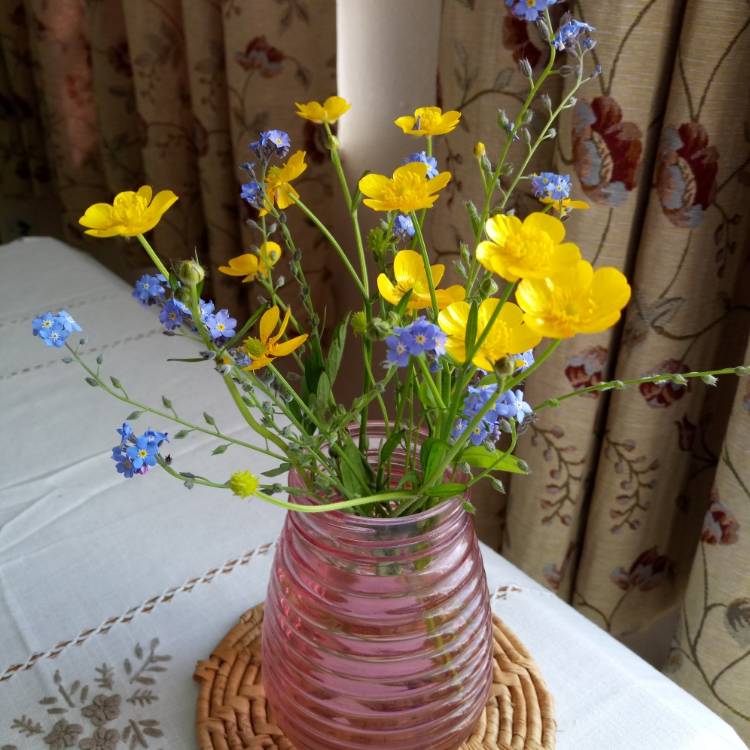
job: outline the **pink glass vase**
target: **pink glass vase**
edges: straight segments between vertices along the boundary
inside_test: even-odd
[[[266,601],[263,629],[263,683],[277,723],[298,750],[455,750],[472,731],[489,696],[492,680],[492,628],[487,583],[472,519],[460,498],[446,501],[425,512],[401,518],[372,518],[337,512],[317,514],[288,513],[277,549]],[[300,478],[290,473],[290,485],[301,487]]]

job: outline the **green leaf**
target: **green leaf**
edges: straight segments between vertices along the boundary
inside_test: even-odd
[[[386,464],[391,457],[395,449],[399,445],[405,434],[405,430],[403,429],[392,432],[388,439],[383,444],[381,447],[379,457],[379,462],[381,465]]]
[[[144,412],[139,410],[138,410],[131,412],[126,418],[126,420],[135,420],[139,418]]]
[[[291,468],[291,464],[287,463],[281,463],[278,467],[262,472],[262,476],[271,478],[282,475],[288,472]]]
[[[345,444],[332,446],[332,453],[339,457],[339,464],[342,482],[348,493],[354,496],[366,496],[370,491],[370,483],[373,475],[370,467],[365,465],[361,454],[355,443],[349,438],[344,437]]]
[[[422,465],[423,475],[426,478],[431,477],[435,469],[441,465],[450,448],[447,442],[431,437],[424,441],[420,453],[420,460]]]
[[[230,444],[223,444],[218,446],[212,451],[212,455],[216,455],[223,454],[230,446]]]
[[[418,381],[418,388],[421,405],[429,410],[437,408],[437,403],[433,393],[425,380]]]
[[[520,474],[528,474],[528,467],[525,461],[513,455],[505,455],[501,452],[496,450],[489,451],[482,446],[471,446],[464,450],[459,460],[464,461],[471,466],[485,469],[492,468],[492,470],[503,471]]]
[[[326,410],[332,398],[331,382],[327,373],[325,371],[321,372],[319,377],[316,395],[319,409]]]
[[[456,497],[464,494],[467,489],[466,484],[454,483],[447,483],[427,489],[421,490],[421,493],[430,497],[439,497],[443,498],[448,497]]]
[[[472,301],[468,317],[465,338],[465,346],[468,359],[469,353],[473,353],[475,343],[477,339],[478,329],[478,304],[476,300]]]
[[[325,363],[325,368],[330,384],[335,383],[340,367],[345,347],[347,333],[350,316],[349,312],[335,330],[328,352],[328,356]]]
[[[413,289],[409,289],[404,295],[395,307],[395,311],[398,316],[402,316],[406,310],[409,300],[413,293]]]

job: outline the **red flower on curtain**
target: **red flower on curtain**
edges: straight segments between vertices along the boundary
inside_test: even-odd
[[[654,589],[663,583],[666,578],[671,577],[673,570],[673,564],[666,555],[659,554],[657,547],[653,547],[640,554],[628,570],[618,566],[612,571],[611,580],[624,591],[628,591],[632,589],[638,589],[645,592]]]
[[[512,56],[515,62],[526,58],[534,70],[542,59],[543,52],[530,38],[528,31],[530,24],[512,15],[506,15],[503,21],[502,36],[503,46],[512,52]],[[548,56],[544,54],[545,62]]]
[[[601,346],[595,346],[572,355],[569,359],[564,371],[574,390],[578,390],[602,383],[604,370],[608,357],[608,348]],[[599,397],[599,392],[593,392],[585,395],[595,398]]]
[[[634,189],[637,183],[642,151],[642,132],[634,122],[623,122],[622,109],[612,97],[598,96],[590,102],[580,99],[574,107],[572,133],[574,166],[585,193],[595,202],[613,207],[621,205],[626,201],[628,192]]]
[[[703,542],[714,545],[729,545],[737,542],[738,538],[739,524],[732,512],[719,500],[718,495],[714,489],[709,508],[705,516],[701,536]]]
[[[719,154],[716,148],[709,145],[708,133],[700,123],[689,122],[676,127],[665,128],[661,143],[656,171],[656,188],[664,213],[675,226],[694,229],[702,223],[705,211],[711,204],[715,196]]]
[[[656,408],[666,408],[676,401],[682,398],[690,386],[685,386],[670,382],[663,382],[659,383],[644,383],[639,386],[639,390],[649,406]],[[690,368],[678,360],[670,359],[663,362],[655,368],[655,372],[675,374],[689,372]]]
[[[251,39],[243,52],[236,52],[235,59],[244,70],[258,70],[264,78],[274,77],[282,72],[285,55],[281,50],[269,44],[265,36],[261,35]]]

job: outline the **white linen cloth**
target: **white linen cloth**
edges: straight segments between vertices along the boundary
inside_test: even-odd
[[[0,749],[143,748],[184,750],[197,747],[193,727],[197,687],[191,679],[196,661],[206,657],[243,611],[262,600],[283,513],[260,502],[241,501],[227,493],[198,487],[189,492],[159,469],[128,481],[117,475],[109,453],[118,440],[115,429],[132,409],[85,384],[79,366],[62,364],[60,351],[49,349],[31,335],[31,319],[43,311],[66,308],[85,330],[87,360],[104,353],[103,373],[119,378],[132,397],[159,407],[162,394],[171,398],[180,414],[200,423],[203,410],[211,414],[222,431],[252,439],[209,363],[184,364],[164,361],[167,356],[189,356],[195,348],[179,338],[164,339],[154,309],[144,309],[131,296],[129,287],[86,256],[53,239],[31,237],[0,248],[0,716]],[[491,550],[482,549],[495,609],[533,654],[555,698],[559,748],[563,750],[720,750],[746,747],[730,727],[702,704]],[[169,444],[175,467],[224,481],[232,470],[243,466],[259,473],[271,465],[269,460],[231,448],[222,455],[210,455],[215,442],[206,435]],[[134,425],[176,432],[173,424],[143,416]]]

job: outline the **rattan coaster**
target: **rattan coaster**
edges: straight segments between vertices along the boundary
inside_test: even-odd
[[[263,604],[243,613],[238,624],[227,634],[208,659],[197,664],[193,678],[201,684],[197,705],[196,728],[201,750],[294,750],[294,746],[274,723],[261,682],[260,644]],[[495,664],[493,694],[473,734],[458,750],[554,750],[556,729],[552,697],[547,689],[535,663],[515,636],[498,618],[494,617]]]

